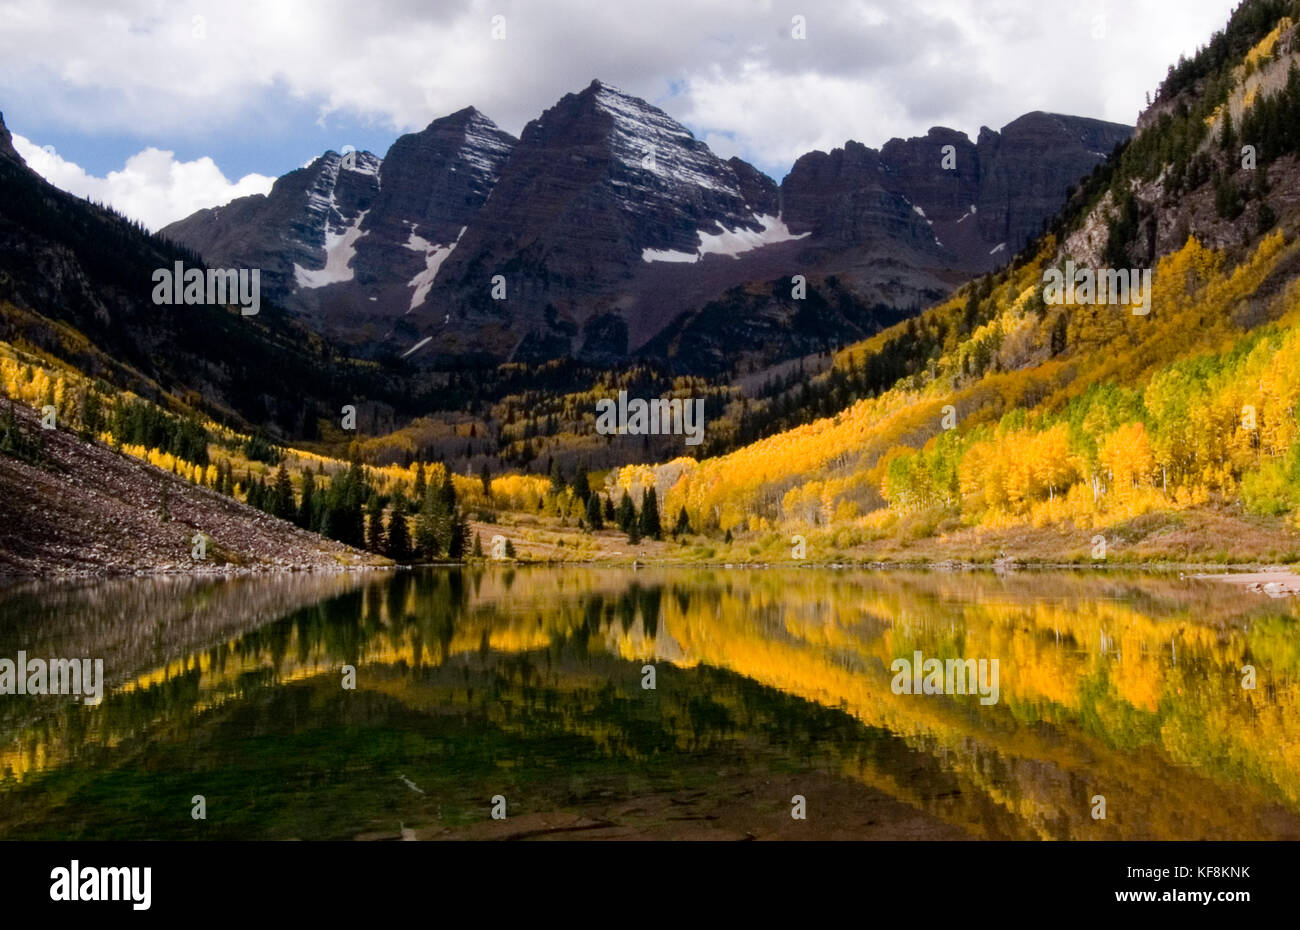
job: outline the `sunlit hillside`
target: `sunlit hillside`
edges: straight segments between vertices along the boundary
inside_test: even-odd
[[[1300,288],[1290,284],[1265,301],[1258,296],[1297,255],[1296,245],[1276,230],[1235,268],[1193,239],[1156,266],[1151,313],[1137,316],[1127,307],[1047,307],[1039,298],[1039,281],[1052,249],[1050,241],[1037,259],[1001,276],[981,299],[976,286],[900,330],[937,347],[925,368],[874,398],[860,401],[841,413],[686,468],[666,492],[667,511],[684,506],[694,527],[708,530],[847,530],[854,541],[913,523],[916,516],[967,526],[1072,524],[1085,530],[1108,526],[1146,514],[1221,504],[1264,515],[1293,515],[1300,504],[1300,450],[1297,446],[1296,402],[1300,392]],[[834,369],[852,382],[901,334],[893,331],[841,354]]]
[[[704,461],[633,469],[642,484],[654,483],[669,515],[684,508],[693,528],[712,534],[750,534],[768,558],[802,534],[825,556],[830,550],[896,554],[900,543],[937,555],[945,542],[960,540],[961,552],[982,552],[980,539],[1014,540],[1022,557],[1104,559],[1106,543],[1150,540],[1195,525],[1203,538],[1180,549],[1187,558],[1297,560],[1300,504],[1300,306],[1298,218],[1291,204],[1297,164],[1294,118],[1300,111],[1300,42],[1286,3],[1244,5],[1227,29],[1194,59],[1174,67],[1130,145],[1082,183],[1044,237],[1001,272],[971,282],[947,301],[837,355],[833,368],[811,380],[812,394],[845,398],[844,411]],[[1112,302],[1062,301],[1050,286],[1078,269],[1132,271],[1135,292]],[[1144,271],[1151,274],[1149,301],[1136,296]]]

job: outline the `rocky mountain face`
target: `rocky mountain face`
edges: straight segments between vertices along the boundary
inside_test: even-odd
[[[339,154],[330,150],[307,165],[278,178],[269,195],[254,195],[234,200],[228,205],[202,210],[165,228],[161,234],[198,252],[213,266],[262,268],[262,290],[274,298],[352,278],[351,262],[360,233],[358,225],[379,194],[379,159],[367,152]]]
[[[935,128],[922,138],[890,140],[879,152],[858,143],[801,157],[780,186],[741,159],[722,160],[664,111],[595,80],[581,92],[567,95],[512,138],[471,107],[397,140],[382,161],[365,152],[345,160],[333,152],[280,179],[268,197],[250,197],[185,218],[161,231],[218,265],[261,267],[268,295],[360,353],[402,355],[424,366],[569,357],[609,365],[639,354],[675,360],[682,369],[725,357],[728,344],[770,360],[831,342],[860,338],[946,294],[959,282],[1000,265],[1040,230],[1073,185],[1133,132],[1128,126],[1034,112],[995,132],[983,128],[976,143],[954,130]],[[797,274],[834,295],[821,302],[829,317],[780,299],[779,282]],[[672,348],[700,340],[712,344],[689,362]]]
[[[4,122],[3,113],[0,113],[0,156],[16,162],[20,165],[25,165],[25,162],[13,147],[11,135]]]
[[[788,284],[734,287],[686,310],[649,339],[645,353],[671,359],[680,371],[718,371],[729,357],[747,356],[763,363],[780,360],[772,345],[792,354],[817,351],[820,346],[867,337],[941,298],[962,280],[1001,266],[1040,230],[1065,200],[1068,189],[1132,134],[1131,128],[1100,121],[1032,112],[996,132],[983,128],[977,143],[951,129],[933,128],[925,137],[891,140],[878,152],[854,141],[829,153],[814,152],[801,157],[781,185],[781,218],[796,240],[779,259],[786,264],[779,274],[803,273],[809,282],[805,299],[793,300]],[[774,259],[777,246],[763,251]]]
[[[667,266],[696,265],[706,256],[729,256],[792,238],[779,219],[778,192],[773,181],[740,160],[724,161],[660,110],[596,81],[580,93],[568,95],[526,127],[488,202],[446,262],[433,287],[430,311],[421,322],[437,343],[430,354],[457,355],[475,344],[515,358],[543,359],[578,352],[588,357],[618,357],[634,347],[639,323],[658,309],[646,307],[663,292],[655,286],[656,273]],[[493,276],[501,274],[504,290],[494,289]]]
[[[923,137],[891,140],[878,152],[854,142],[830,153],[813,152],[800,158],[781,186],[784,214],[794,231],[810,231],[815,241],[847,247],[871,243],[883,237],[919,252],[929,260],[969,275],[995,269],[1041,231],[1042,223],[1059,209],[1069,188],[1133,134],[1131,127],[1089,119],[1036,112],[1018,118],[998,132],[983,127],[975,144],[964,133],[936,127]]]
[[[418,406],[419,385],[405,372],[399,390],[383,369],[348,362],[298,318],[263,297],[259,314],[244,316],[237,307],[215,304],[155,304],[155,272],[181,263],[188,269],[205,267],[198,254],[148,233],[137,223],[53,187],[16,157],[7,131],[0,133],[0,340],[31,346],[68,362],[83,372],[150,399],[160,399],[163,392],[190,397],[210,415],[253,427],[300,434],[314,425],[321,409],[336,410],[339,394]],[[365,209],[366,175],[322,165],[318,163],[281,180],[274,196],[213,211],[222,221],[210,227],[215,240],[231,250],[254,247],[241,237],[264,236],[265,269],[277,268],[282,281],[295,275],[294,261],[311,262],[312,256],[290,247],[292,229],[338,230]],[[282,225],[235,222],[241,211],[288,217]],[[336,178],[327,195],[320,186],[331,170]],[[314,208],[289,210],[306,202]],[[272,267],[270,255],[283,262]]]
[[[392,145],[380,168],[380,189],[360,228],[362,232],[352,264],[358,288],[384,305],[405,301],[408,310],[423,304],[438,267],[487,200],[516,141],[472,107],[436,121],[421,132],[402,136]]]
[[[161,234],[202,254],[212,265],[263,268],[263,291],[283,306],[304,316],[320,329],[364,351],[388,337],[400,316],[423,302],[440,264],[489,194],[515,141],[472,107],[435,121],[423,131],[399,137],[383,160],[368,152],[325,153],[309,164],[278,179],[269,195],[240,198],[225,206],[201,211],[166,227]]]
[[[1132,136],[1134,128],[1091,119],[1036,112],[1018,118],[997,133],[982,128],[976,147],[980,176],[977,222],[984,240],[1004,242],[1012,254],[1041,232],[1043,221],[1059,211],[1067,188],[1089,172]]]

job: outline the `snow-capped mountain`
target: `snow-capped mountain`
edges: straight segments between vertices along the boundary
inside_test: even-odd
[[[397,317],[422,303],[440,263],[453,246],[458,235],[486,200],[515,141],[475,109],[466,108],[396,140],[382,160],[367,152],[327,153],[276,181],[270,194],[241,198],[225,206],[199,212],[165,228],[161,234],[199,251],[213,265],[261,267],[264,293],[321,328],[365,348],[380,345]]]
[[[984,128],[976,144],[955,130],[937,128],[921,139],[891,140],[878,152],[857,143],[801,157],[781,185],[739,158],[721,159],[664,111],[598,80],[531,120],[516,141],[471,106],[398,139],[381,161],[368,153],[327,154],[278,180],[269,197],[248,197],[172,224],[162,232],[217,264],[262,267],[265,293],[360,352],[401,355],[423,365],[455,360],[539,360],[573,355],[603,364],[640,352],[699,362],[738,349],[772,355],[868,334],[1012,256],[1063,201],[1066,190],[1132,132],[1129,127],[1051,114],[1028,114],[997,133]],[[795,274],[830,283],[836,298],[794,308],[757,283],[787,280]]]
[[[351,262],[360,233],[359,227],[379,190],[380,159],[368,152],[337,153],[330,150],[308,164],[278,179],[269,194],[239,198],[224,206],[202,210],[163,229],[162,234],[197,251],[213,266],[261,268],[263,293],[280,297],[301,289],[310,290],[353,278]]]
[[[418,318],[422,336],[434,335],[425,351],[456,355],[480,347],[504,356],[536,358],[582,352],[619,356],[634,348],[647,318],[666,323],[654,301],[661,267],[700,262],[709,253],[736,254],[792,238],[779,220],[779,195],[773,181],[739,159],[724,161],[661,110],[597,81],[579,93],[568,95],[526,126],[487,203],[443,264],[428,299],[430,313]],[[721,283],[714,270],[701,276],[711,295],[743,278],[738,269]],[[506,300],[493,293],[492,276],[503,274]]]
[[[432,122],[424,131],[399,137],[386,154],[381,172],[381,187],[372,210],[366,216],[354,263],[359,287],[353,302],[374,305],[360,310],[389,316],[400,315],[423,304],[439,267],[488,198],[516,141],[472,106]]]

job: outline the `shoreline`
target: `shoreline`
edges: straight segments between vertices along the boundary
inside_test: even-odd
[[[0,586],[40,580],[122,580],[132,578],[186,577],[220,579],[309,574],[330,575],[363,572],[402,571],[438,567],[523,568],[603,567],[630,570],[677,568],[720,570],[786,569],[832,571],[987,573],[1001,574],[1057,572],[1083,573],[1092,572],[1129,573],[1157,576],[1177,574],[1180,578],[1233,584],[1258,593],[1300,596],[1300,577],[1290,565],[1261,562],[1101,562],[1088,565],[1074,562],[1001,560],[995,563],[960,560],[856,561],[768,561],[597,558],[591,559],[480,559],[461,561],[436,561],[402,564],[379,561],[360,561],[350,564],[234,565],[188,569],[169,564],[152,569],[56,568],[52,571],[26,573],[0,570]]]

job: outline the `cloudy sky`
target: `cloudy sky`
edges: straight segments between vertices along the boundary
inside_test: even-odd
[[[152,228],[235,197],[268,190],[272,179],[344,144],[383,154],[395,137],[472,103],[515,136],[546,107],[597,78],[656,103],[724,157],[740,155],[779,180],[800,154],[857,139],[871,146],[946,124],[975,137],[982,124],[997,128],[1036,108],[1131,123],[1174,59],[1191,53],[1225,23],[1237,0],[738,0],[272,0],[17,0],[0,2],[0,110],[28,164],[59,186],[112,204]]]

